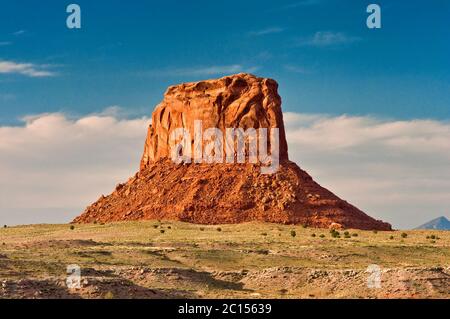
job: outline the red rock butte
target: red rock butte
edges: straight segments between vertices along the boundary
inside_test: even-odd
[[[74,223],[112,222],[117,221],[162,219],[173,220],[202,224],[220,224],[256,221],[290,224],[303,224],[311,227],[334,228],[351,228],[369,230],[391,230],[390,224],[374,219],[318,184],[305,172],[289,159],[281,105],[277,82],[271,79],[260,78],[250,74],[238,74],[217,79],[177,85],[168,88],[161,103],[156,107],[149,127],[139,171],[125,183],[117,185],[113,193],[107,196],[102,196],[75,219]],[[201,119],[204,128],[213,127],[223,130],[227,128],[269,128],[279,128],[280,167],[275,174],[261,174],[261,163],[227,164],[190,163],[176,164],[170,158],[169,138],[173,129],[184,128],[194,135],[194,122]]]

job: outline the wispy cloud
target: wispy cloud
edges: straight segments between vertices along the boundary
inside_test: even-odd
[[[26,33],[26,30],[19,30],[15,32],[14,31],[13,35],[18,36],[22,35]]]
[[[311,73],[303,67],[295,65],[289,64],[286,65],[283,65],[283,69],[289,72],[301,74],[306,74]]]
[[[321,0],[302,0],[304,1],[300,1],[285,5],[284,7],[283,5],[283,9],[290,9],[307,6],[311,6],[320,4]]]
[[[7,46],[12,44],[12,43],[8,41],[5,41],[1,42],[0,40],[0,46]]]
[[[278,27],[269,27],[267,28],[255,31],[252,31],[247,34],[250,36],[262,36],[272,34],[280,33],[286,30],[284,29],[286,28]]]
[[[0,74],[18,74],[30,77],[50,77],[58,75],[55,72],[48,70],[51,66],[49,65],[39,65],[31,63],[22,63],[11,61],[4,60],[0,60]]]
[[[177,68],[161,70],[153,70],[145,73],[152,76],[204,76],[223,75],[244,72],[250,73],[255,72],[260,68],[257,66],[251,66],[247,67],[239,64],[235,64],[231,65],[224,65],[204,66],[188,68]]]
[[[15,99],[16,97],[15,95],[7,93],[0,93],[0,101],[10,101]]]
[[[317,31],[314,35],[310,37],[297,40],[296,45],[301,46],[307,46],[322,47],[335,46],[349,44],[360,41],[361,39],[360,37],[352,36],[346,34],[342,32],[322,31]]]

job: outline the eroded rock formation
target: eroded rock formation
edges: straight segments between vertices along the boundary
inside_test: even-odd
[[[278,85],[273,79],[263,79],[247,74],[240,74],[235,76],[225,77],[220,79],[189,83],[169,87],[165,94],[164,99],[156,108],[152,116],[152,124],[149,128],[141,163],[141,169],[145,169],[152,161],[170,157],[169,142],[170,133],[176,128],[186,128],[194,139],[194,121],[202,121],[203,128],[218,128],[224,132],[226,128],[241,128],[245,130],[249,128],[279,128],[280,134],[280,160],[288,160],[288,153],[281,107],[281,99],[277,91]]]
[[[289,161],[281,107],[281,99],[277,92],[278,85],[274,80],[259,78],[249,74],[239,74],[218,79],[178,85],[169,87],[161,104],[157,106],[152,116],[152,123],[149,128],[139,172],[126,183],[118,185],[112,195],[100,197],[98,201],[87,208],[83,214],[75,219],[75,223],[107,222],[129,220],[162,219],[178,220],[203,224],[237,223],[251,221],[303,224],[314,227],[353,228],[363,229],[390,230],[390,225],[372,218],[318,184],[294,163]],[[182,127],[193,133],[195,120],[203,120],[203,127],[216,127],[222,130],[229,128],[279,128],[280,168],[275,174],[265,175],[260,172],[261,163],[229,164],[174,164],[170,158],[169,136],[173,129]]]

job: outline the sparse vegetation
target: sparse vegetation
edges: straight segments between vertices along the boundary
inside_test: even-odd
[[[407,236],[407,233],[403,232],[401,235],[402,238],[407,238],[408,234]]]
[[[219,233],[220,231],[221,233],[222,229],[221,227],[217,227],[216,229]]]
[[[114,294],[110,291],[109,291],[104,295],[104,299],[114,299]]]
[[[330,231],[332,237],[335,238],[340,238],[340,233],[336,230],[334,229]]]
[[[204,231],[206,229],[203,227],[198,228],[201,230],[199,231]]]
[[[389,238],[391,240],[395,239],[393,238],[395,237],[391,235]]]
[[[291,230],[290,233],[291,237],[296,237],[296,231],[295,230]]]
[[[74,230],[75,228],[74,224],[73,226],[72,224],[70,227],[70,230]]]
[[[354,237],[358,237],[358,233],[353,233],[352,236]]]
[[[162,228],[160,231],[161,234],[164,234],[165,232],[164,228],[163,230]]]
[[[70,230],[70,225],[34,225],[11,227],[0,232],[0,246],[5,257],[0,257],[0,263],[7,266],[0,269],[0,276],[12,284],[23,278],[39,278],[40,283],[49,278],[54,278],[61,282],[65,280],[65,267],[70,264],[79,264],[89,277],[83,297],[105,298],[106,292],[111,291],[114,298],[137,297],[142,293],[153,298],[161,292],[181,291],[196,295],[197,291],[203,291],[202,297],[249,298],[254,290],[242,289],[242,285],[230,277],[218,279],[214,274],[221,273],[239,274],[242,279],[248,269],[260,284],[265,285],[259,276],[269,269],[287,268],[287,272],[274,272],[280,280],[272,281],[258,291],[262,298],[279,298],[279,289],[285,288],[283,274],[289,277],[285,280],[296,280],[297,271],[308,274],[313,270],[327,271],[331,277],[334,271],[347,270],[356,271],[358,280],[367,276],[363,271],[373,262],[391,269],[404,269],[405,265],[419,269],[448,265],[450,261],[450,233],[437,231],[404,231],[380,232],[376,235],[369,231],[347,229],[334,231],[337,240],[328,235],[329,230],[310,228],[304,232],[300,226],[253,223],[208,226],[166,221],[158,229],[153,230],[154,221],[112,223],[102,227],[91,224],[74,224],[76,232]],[[291,287],[286,297],[308,297],[313,288],[315,297],[338,297],[335,291],[330,292],[329,285],[317,286],[320,281],[305,283],[304,292]],[[366,296],[348,277],[350,289],[338,292],[340,297]],[[66,291],[62,289],[53,290],[45,288],[42,297]],[[359,233],[358,240],[343,239],[347,231],[349,235]],[[408,233],[408,237],[400,244],[402,232]],[[141,269],[145,274],[156,269],[155,275],[141,275]],[[295,230],[297,234],[294,240],[290,235],[290,230]],[[215,233],[219,226],[223,229],[223,233]],[[386,279],[397,273],[386,274]],[[432,234],[441,241],[431,239]],[[165,270],[172,274],[165,277]],[[200,233],[200,228],[205,228],[204,232]]]

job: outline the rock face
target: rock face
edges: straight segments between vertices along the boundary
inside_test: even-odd
[[[278,85],[274,80],[259,78],[249,74],[238,74],[219,79],[183,84],[168,88],[162,103],[155,109],[148,132],[139,172],[126,183],[118,185],[112,194],[99,200],[87,208],[83,214],[75,219],[75,223],[107,222],[129,220],[166,219],[205,224],[237,223],[251,221],[262,221],[289,224],[303,224],[314,227],[351,228],[374,230],[391,230],[390,224],[375,220],[313,181],[311,177],[294,163],[289,161],[281,107],[281,100],[277,92]],[[195,120],[203,120],[203,128],[216,127],[222,130],[226,128],[279,128],[280,168],[275,174],[265,175],[261,173],[261,163],[229,164],[175,164],[170,158],[169,136],[173,129],[182,127],[193,133]]]
[[[193,140],[194,134],[194,121],[201,120],[203,128],[218,128],[224,132],[226,128],[241,128],[245,130],[249,128],[280,128],[280,160],[288,160],[288,153],[281,107],[281,99],[277,92],[278,85],[273,79],[263,79],[247,74],[240,74],[235,76],[225,77],[220,79],[189,83],[169,87],[161,104],[157,106],[152,116],[152,124],[149,128],[141,163],[141,170],[156,160],[170,157],[169,142],[170,133],[177,128],[184,128],[190,131]]]

